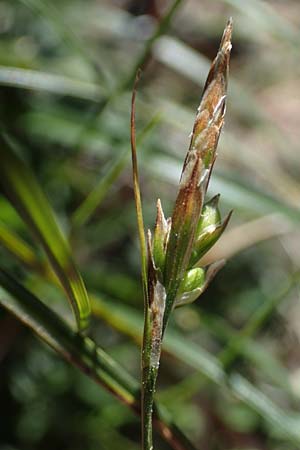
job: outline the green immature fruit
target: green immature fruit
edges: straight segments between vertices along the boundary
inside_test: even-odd
[[[198,224],[194,245],[189,264],[189,267],[192,267],[200,261],[204,254],[208,252],[211,248],[217,241],[223,233],[230,219],[232,212],[230,212],[223,222],[221,218],[220,212],[218,206],[219,195],[217,195],[204,205]]]
[[[210,226],[214,226],[220,223],[221,221],[221,215],[218,206],[220,196],[219,194],[215,196],[212,199],[204,205],[201,214],[198,224],[197,228],[196,237],[200,235],[204,230]]]
[[[204,268],[197,267],[192,269],[188,270],[183,278],[179,288],[177,294],[173,307],[177,307],[192,303],[205,291],[219,270],[223,267],[225,262],[224,260],[220,260]]]
[[[185,304],[192,303],[202,292],[204,288],[205,284],[205,270],[202,268],[195,268],[186,272],[179,287],[175,302],[175,306],[181,306]]]
[[[180,285],[180,287],[177,294],[181,294],[185,292],[190,292],[197,288],[201,287],[204,285],[205,279],[205,270],[202,268],[194,268],[188,271],[187,271]]]

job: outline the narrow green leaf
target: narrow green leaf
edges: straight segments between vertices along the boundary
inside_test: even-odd
[[[92,373],[95,380],[100,382],[110,389],[116,391],[127,403],[132,404],[135,402],[134,395],[138,387],[137,383],[113,360],[90,339],[72,330],[69,326],[44,304],[8,274],[0,268],[0,284],[10,295],[7,294],[2,291],[0,295],[0,304],[10,311],[32,330],[56,351],[69,361],[71,361],[83,371]]]
[[[0,290],[0,305],[4,307],[31,329],[45,342],[49,345],[65,359],[99,384],[103,385],[120,400],[131,408],[138,414],[140,410],[140,402],[139,383],[122,367],[89,338],[75,332],[60,318],[44,304],[8,274],[0,268],[0,284],[6,292]],[[154,424],[164,440],[169,443],[171,449],[176,448],[180,450],[195,450],[195,448],[178,427],[173,423],[167,410],[157,404],[154,413]]]
[[[59,285],[59,281],[57,277],[53,271],[49,262],[45,259],[40,259],[35,252],[35,249],[32,247],[17,234],[13,231],[5,224],[0,220],[0,244],[7,250],[23,264],[28,268],[34,271],[55,285]]]
[[[0,181],[7,196],[15,208],[31,230],[36,238],[43,247],[48,257],[54,271],[58,277],[72,306],[76,319],[78,327],[81,331],[87,327],[90,314],[90,302],[82,279],[72,258],[70,249],[65,239],[60,230],[48,201],[28,167],[24,163],[11,148],[10,142],[1,135],[1,154]]]
[[[1,245],[5,247],[9,251],[13,254],[22,262],[26,265],[30,267],[37,266],[38,262],[37,258],[33,250],[25,241],[12,231],[0,220],[0,241]]]
[[[16,67],[0,66],[0,84],[2,85],[38,91],[45,91],[53,94],[71,96],[77,98],[95,102],[99,102],[104,92],[95,84],[52,73]]]

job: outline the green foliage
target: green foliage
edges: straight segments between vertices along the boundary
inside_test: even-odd
[[[213,202],[204,204],[194,237],[197,244],[181,279],[177,304],[189,302],[187,296],[204,284],[205,266],[225,257],[227,264],[198,302],[173,311],[164,340],[154,410],[154,448],[209,449],[294,450],[300,446],[298,333],[299,239],[299,139],[297,89],[299,35],[296,2],[216,0],[167,2],[166,9],[158,2],[126,2],[67,0],[5,0],[0,4],[0,97],[1,128],[9,138],[0,148],[0,182],[2,186],[0,202],[0,359],[1,369],[0,402],[4,407],[0,423],[0,450],[72,449],[119,450],[140,448],[139,398],[140,354],[143,324],[139,258],[129,157],[130,94],[137,67],[144,67],[137,98],[137,150],[145,227],[153,229],[153,257],[160,283],[165,275],[167,223],[158,204],[158,219],[155,224],[155,198],[162,198],[166,217],[171,215],[195,110],[211,62],[217,50],[220,33],[228,17],[233,16],[235,26],[226,121],[208,194]],[[91,324],[86,336],[74,329],[72,315],[64,295],[69,299],[79,327],[85,325],[89,310],[83,279],[92,305]],[[227,224],[226,211],[235,209],[229,227],[219,236]],[[217,206],[215,194],[221,192],[221,203]]]
[[[2,186],[8,198],[27,224],[36,238],[41,244],[46,252],[53,269],[57,275],[72,305],[77,321],[77,325],[80,330],[87,329],[90,313],[90,305],[86,289],[71,256],[71,251],[60,230],[56,222],[51,209],[48,205],[47,200],[35,179],[33,175],[20,158],[14,152],[11,148],[9,140],[2,137],[1,142],[1,169],[0,173]]]

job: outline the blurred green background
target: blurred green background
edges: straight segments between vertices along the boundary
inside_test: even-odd
[[[144,69],[138,93],[137,116],[138,152],[146,225],[153,228],[156,198],[160,197],[167,215],[171,214],[179,177],[202,88],[228,17],[233,16],[234,30],[227,113],[210,190],[211,195],[220,193],[223,212],[234,209],[233,219],[221,240],[206,257],[206,262],[226,257],[227,264],[198,302],[174,312],[163,355],[157,397],[167,406],[175,421],[200,450],[295,450],[300,448],[300,310],[298,278],[300,258],[299,233],[300,211],[300,129],[299,124],[300,102],[300,6],[298,0],[184,0],[175,2],[173,17],[164,18],[172,3],[167,1],[83,0],[0,0],[0,106],[1,126],[18,141],[23,156],[36,175],[72,245],[74,255],[89,291],[99,298],[95,303],[91,336],[138,379],[140,363],[138,340],[143,307],[140,282],[139,255],[129,156],[129,129],[131,88],[136,68],[142,64]],[[0,450],[113,450],[140,449],[140,422],[128,409],[78,371],[67,364],[1,308],[0,316]],[[6,249],[0,247],[0,263],[69,321],[71,314],[60,290],[20,264]],[[33,246],[42,261],[44,256],[5,197],[0,196],[0,221]],[[156,435],[156,450],[168,448]]]

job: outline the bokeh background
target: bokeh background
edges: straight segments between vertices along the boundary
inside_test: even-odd
[[[138,151],[146,225],[153,228],[156,198],[160,196],[166,213],[171,214],[181,168],[204,82],[228,17],[233,16],[234,32],[226,123],[221,138],[209,195],[221,193],[222,213],[235,209],[227,232],[206,258],[206,262],[226,257],[227,264],[204,295],[194,304],[174,312],[162,361],[157,396],[168,408],[175,421],[200,450],[295,450],[300,448],[300,303],[298,286],[300,255],[299,236],[300,202],[300,5],[298,0],[177,0],[171,20],[163,19],[173,2],[148,0],[7,0],[0,2],[0,125],[18,141],[23,155],[39,180],[72,244],[72,249],[89,291],[97,295],[91,335],[135,377],[139,377],[140,361],[138,339],[141,330],[142,302],[139,269],[139,256],[129,154],[130,93],[136,68],[142,64],[144,69],[138,92],[137,115]],[[78,371],[69,366],[2,309],[0,315],[0,450],[123,450],[140,448],[139,421],[128,409]],[[61,292],[21,265],[5,249],[0,248],[0,263],[68,320],[70,312]],[[5,198],[0,197],[0,220],[34,246],[31,235]],[[156,450],[168,447],[155,435]],[[42,260],[43,253],[35,247]]]

